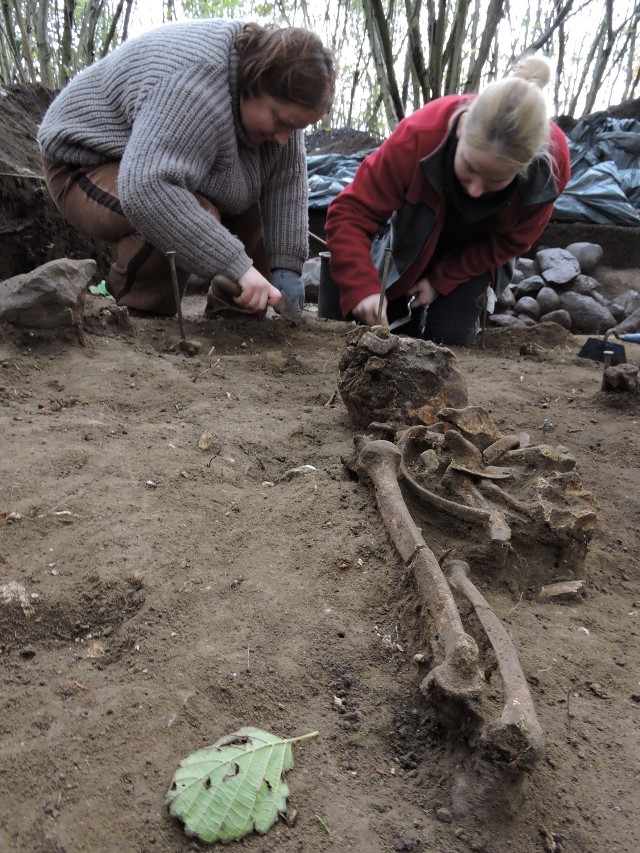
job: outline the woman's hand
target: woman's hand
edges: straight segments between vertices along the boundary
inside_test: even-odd
[[[275,306],[280,302],[281,292],[275,287],[252,266],[237,280],[242,289],[242,293],[235,300],[238,305],[255,312],[265,311],[268,305]]]
[[[427,278],[423,278],[418,281],[408,290],[408,295],[416,297],[412,304],[412,310],[421,307],[429,305],[437,298],[439,294],[432,286]]]
[[[352,309],[351,314],[363,323],[369,326],[374,326],[377,322],[377,315],[380,298],[378,294],[368,296],[362,300]],[[380,321],[380,325],[388,326],[386,311],[387,301],[385,297],[383,305],[383,309]]]

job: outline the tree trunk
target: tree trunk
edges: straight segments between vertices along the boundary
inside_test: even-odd
[[[445,62],[447,69],[444,94],[453,94],[457,92],[460,84],[462,49],[465,42],[466,21],[469,5],[469,0],[457,0],[457,6],[453,14],[454,19],[445,53]]]
[[[411,62],[417,84],[420,91],[420,100],[414,95],[416,106],[421,105],[427,101],[429,95],[428,72],[425,64],[420,27],[420,16],[422,9],[422,0],[405,0],[408,25],[408,39]]]
[[[465,92],[474,93],[479,91],[481,77],[489,56],[494,38],[504,13],[504,0],[490,0],[486,18],[476,55],[464,87]]]
[[[63,27],[60,52],[60,76],[62,85],[66,84],[70,78],[72,74],[73,57],[72,42],[73,29],[75,21],[75,0],[64,0],[63,15]]]
[[[428,32],[429,52],[429,76],[430,98],[437,98],[443,93],[443,58],[446,30],[446,0],[438,0],[437,11],[435,5],[435,0],[427,0],[429,34]]]
[[[364,0],[363,5],[365,24],[368,35],[379,87],[389,127],[393,129],[403,115],[402,105],[398,90],[393,63],[393,57],[389,62],[390,48],[390,41],[384,18],[382,23],[386,29],[387,43],[386,48],[384,46],[375,11],[376,5],[381,13],[380,0]]]
[[[365,0],[365,4],[370,4],[382,52],[384,64],[386,71],[388,89],[395,114],[396,123],[404,117],[404,112],[395,73],[395,59],[393,55],[392,42],[389,26],[382,4],[381,0]]]
[[[27,26],[22,13],[22,9],[19,0],[13,0],[13,11],[15,18],[15,24],[20,32],[21,46],[20,55],[27,69],[27,80],[30,82],[37,82],[38,76],[34,64],[32,54],[32,44],[27,30]]]
[[[35,22],[34,27],[35,31],[36,47],[40,72],[40,81],[45,87],[54,88],[53,70],[51,66],[51,53],[49,45],[48,30],[48,24],[50,8],[48,0],[40,0],[40,2],[36,7]]]

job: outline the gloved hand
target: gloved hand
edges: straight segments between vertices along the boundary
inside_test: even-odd
[[[303,282],[300,274],[292,270],[281,268],[272,270],[271,276],[271,282],[278,290],[289,297],[296,312],[301,316],[304,305],[305,297],[305,291]],[[276,306],[275,310],[278,310]]]

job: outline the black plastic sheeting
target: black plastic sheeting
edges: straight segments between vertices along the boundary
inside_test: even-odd
[[[640,123],[634,119],[615,119],[602,112],[594,114],[580,121],[568,136],[571,159],[571,179],[564,192],[556,202],[552,218],[557,221],[578,221],[599,224],[635,226],[640,224]]]
[[[370,149],[350,156],[333,153],[322,155],[312,155],[307,157],[307,165],[309,196],[309,207],[315,209],[326,208],[338,193],[351,182],[359,165],[374,149]]]
[[[565,222],[582,222],[605,225],[640,226],[640,123],[634,119],[615,119],[603,112],[594,114],[580,121],[568,136],[571,161],[571,180],[555,204],[552,220]],[[357,154],[345,156],[336,153],[308,156],[307,161],[309,184],[309,208],[326,208],[332,200],[353,178],[360,163],[374,148]]]

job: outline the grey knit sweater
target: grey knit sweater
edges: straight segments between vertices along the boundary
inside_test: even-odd
[[[57,97],[45,115],[37,138],[42,152],[49,160],[82,166],[120,159],[118,188],[123,211],[138,231],[161,251],[175,250],[179,266],[206,278],[222,272],[238,279],[252,264],[242,244],[200,206],[193,194],[198,192],[213,202],[222,213],[238,214],[259,201],[264,224],[266,246],[272,268],[282,267],[300,271],[308,250],[307,178],[303,131],[295,131],[284,148],[273,142],[255,146],[247,138],[240,123],[237,84],[237,54],[233,44],[242,22],[213,20],[169,24],[124,43],[113,53],[81,72]]]

